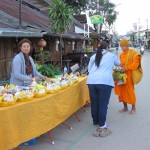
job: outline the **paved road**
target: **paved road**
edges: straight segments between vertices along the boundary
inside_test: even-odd
[[[95,131],[96,127],[92,125],[92,122],[90,114],[90,106],[87,106],[88,113],[86,113],[81,110],[77,112],[81,118],[81,122],[78,122],[73,116],[69,118],[66,122],[72,126],[74,130],[70,130],[61,125],[52,130],[52,134],[55,139],[55,143],[56,144],[52,145],[49,140],[47,134],[42,135],[37,139],[38,143],[36,146],[23,148],[23,150],[81,150],[150,150],[150,116],[149,118],[150,110],[150,66],[150,52],[145,52],[142,61],[144,73],[144,77],[140,84],[136,86],[137,104],[137,113],[133,115],[128,114],[128,112],[122,113],[118,113],[118,110],[122,108],[122,104],[118,102],[117,97],[112,91],[109,107],[107,121],[109,125],[113,132],[110,136],[102,138],[98,136],[98,138],[93,136],[93,132]]]

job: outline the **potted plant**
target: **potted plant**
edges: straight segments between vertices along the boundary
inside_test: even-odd
[[[52,2],[50,6],[49,7],[49,17],[51,28],[53,32],[61,34],[60,35],[60,52],[61,66],[61,70],[62,68],[62,37],[65,32],[67,32],[68,28],[70,27],[73,22],[73,12],[72,8],[64,3],[64,1],[60,0],[52,0]]]

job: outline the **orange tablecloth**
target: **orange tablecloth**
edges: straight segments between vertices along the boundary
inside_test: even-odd
[[[40,98],[36,98],[29,102],[19,102],[15,105],[10,107],[0,108],[0,150],[6,150],[11,149],[18,146],[20,143],[24,142],[41,135],[42,134],[54,128],[65,120],[70,116],[76,111],[84,105],[89,98],[88,88],[86,84],[86,77],[79,77],[79,82],[55,94],[48,94],[44,97]]]

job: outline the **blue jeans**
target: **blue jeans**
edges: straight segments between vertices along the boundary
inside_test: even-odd
[[[91,113],[93,120],[93,124],[96,125],[98,124],[100,126],[104,126],[105,124],[107,112],[110,96],[111,94],[112,86],[100,84],[88,84],[89,91],[90,95],[91,103]]]

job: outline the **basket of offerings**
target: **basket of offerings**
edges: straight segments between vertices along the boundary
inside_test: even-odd
[[[68,84],[66,80],[64,79],[60,81],[60,85],[61,89],[64,89],[68,87]]]
[[[6,107],[11,106],[16,104],[17,97],[16,99],[15,95],[14,97],[13,94],[11,94],[5,93],[4,95],[0,97],[0,107]]]
[[[24,89],[23,91],[17,92],[15,94],[16,98],[17,96],[17,101],[24,102],[33,100],[33,96],[34,96],[32,92],[33,91],[27,90],[25,91]]]
[[[59,86],[54,83],[47,83],[46,89],[48,94],[51,94],[59,92],[60,89]]]
[[[46,95],[46,90],[45,86],[44,86],[40,84],[36,84],[36,85],[33,89],[34,97],[38,97],[36,98],[42,97]]]

